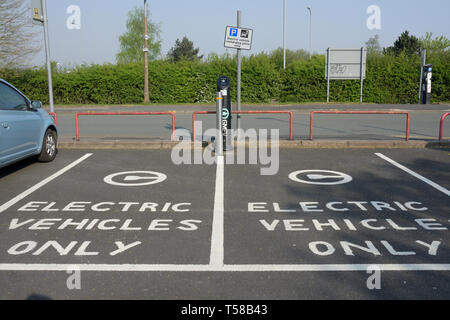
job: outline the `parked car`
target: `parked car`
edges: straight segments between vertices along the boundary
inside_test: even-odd
[[[57,128],[53,117],[46,111],[42,109],[42,103],[39,101],[31,101],[21,92],[12,85],[0,78],[0,168],[25,158],[32,157],[36,157],[38,161],[47,162],[54,160],[57,152]]]

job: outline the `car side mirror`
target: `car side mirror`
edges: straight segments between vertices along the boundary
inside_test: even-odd
[[[42,102],[40,101],[32,101],[31,104],[32,109],[36,109],[35,110],[43,108],[42,107]]]

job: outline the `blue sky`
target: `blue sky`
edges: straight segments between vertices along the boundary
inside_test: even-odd
[[[381,47],[390,46],[404,29],[417,36],[424,36],[426,31],[449,37],[450,25],[450,1],[443,0],[287,0],[287,49],[309,49],[309,14],[306,7],[312,7],[312,47],[314,52],[323,53],[327,47],[342,48],[360,48],[372,36],[379,34]],[[283,0],[148,0],[153,22],[160,23],[163,55],[174,45],[176,39],[186,36],[200,49],[201,55],[213,52],[221,54],[226,52],[223,46],[225,26],[236,24],[236,10],[242,10],[242,26],[254,29],[254,34],[252,50],[243,54],[267,52],[282,46],[282,34]],[[143,6],[143,0],[47,0],[51,52],[52,60],[69,65],[84,63],[114,63],[116,54],[119,50],[118,36],[126,31],[126,20],[127,12],[136,6]],[[66,12],[68,5],[78,5],[81,9],[81,30],[70,30],[66,28],[66,21],[69,16]],[[381,30],[369,30],[365,24],[369,16],[366,11],[370,5],[378,5],[381,10]],[[45,58],[43,51],[31,61],[36,65],[43,65]],[[428,13],[424,12],[423,7],[427,7]]]

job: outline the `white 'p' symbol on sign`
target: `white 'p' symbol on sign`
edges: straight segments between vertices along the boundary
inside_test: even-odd
[[[66,25],[69,30],[80,29],[81,29],[81,10],[79,6],[77,5],[71,5],[67,7],[66,13],[71,15],[67,18],[66,23]]]
[[[367,19],[366,25],[369,30],[373,30],[375,29],[380,30],[381,28],[381,10],[379,6],[375,5],[371,5],[367,8],[366,13],[370,15]]]

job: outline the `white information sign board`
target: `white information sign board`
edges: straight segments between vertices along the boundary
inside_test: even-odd
[[[228,48],[240,49],[245,50],[251,50],[252,39],[253,35],[253,30],[251,29],[228,26],[227,25],[226,29],[224,46]]]
[[[336,49],[328,48],[326,52],[325,77],[327,80],[327,104],[329,101],[329,96],[330,80],[344,80],[359,79],[361,88],[360,93],[360,102],[362,102],[363,90],[363,81],[366,76],[366,48],[357,49]]]

